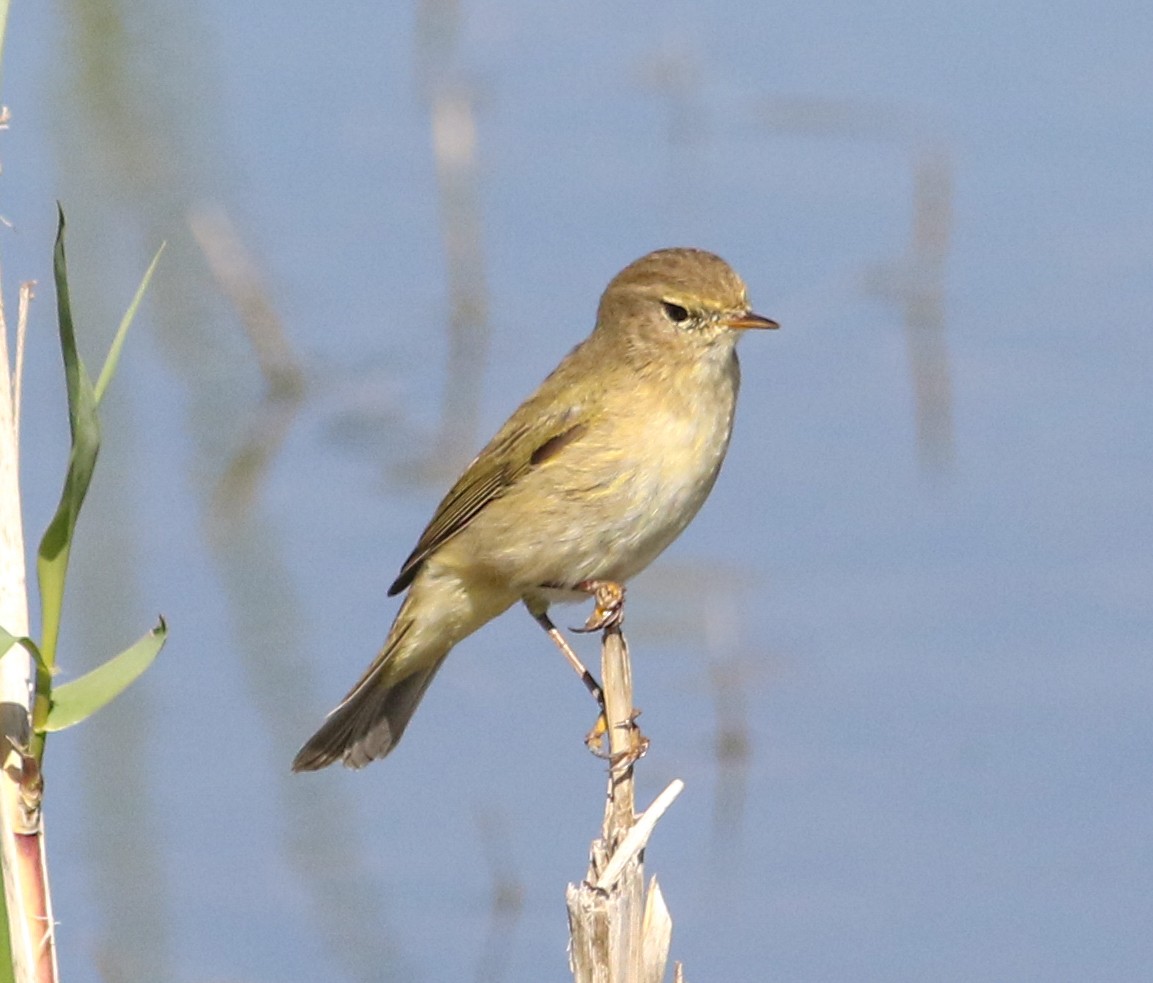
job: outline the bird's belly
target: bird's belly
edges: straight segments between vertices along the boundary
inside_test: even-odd
[[[595,575],[599,578],[626,581],[645,568],[679,535],[698,512],[714,483],[720,462],[719,456],[709,455],[708,459],[678,460],[678,448],[657,462],[651,461],[644,466],[622,473],[612,494],[614,516],[600,522],[594,531],[597,545],[592,561],[603,569]]]

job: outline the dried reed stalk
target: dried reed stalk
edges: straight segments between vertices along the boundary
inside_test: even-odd
[[[645,745],[635,724],[628,648],[618,624],[604,630],[602,653],[602,682],[605,700],[610,765],[605,813],[600,837],[592,842],[589,870],[581,885],[570,884],[566,892],[570,929],[570,963],[576,983],[660,983],[665,977],[673,923],[654,876],[646,893],[642,853],[655,824],[683,788],[683,782],[675,779],[642,815],[635,814],[634,767]]]

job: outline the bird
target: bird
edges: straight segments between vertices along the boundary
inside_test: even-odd
[[[622,585],[646,568],[688,525],[712,490],[729,446],[740,379],[736,342],[748,330],[778,328],[777,322],[751,311],[744,280],[719,256],[699,249],[671,248],[654,251],[627,266],[610,281],[600,299],[594,328],[507,420],[448,491],[389,589],[389,597],[407,591],[379,655],[293,759],[293,771],[314,771],[338,762],[357,770],[395,749],[419,703],[453,646],[520,601],[558,644],[596,696],[600,692],[548,616],[550,604],[597,597],[597,607],[586,628],[599,628],[615,616]]]

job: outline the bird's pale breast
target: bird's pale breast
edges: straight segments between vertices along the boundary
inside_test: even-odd
[[[543,585],[570,586],[592,578],[626,581],[642,570],[678,536],[699,509],[713,486],[728,445],[737,385],[735,361],[710,378],[692,381],[711,387],[711,399],[698,399],[699,385],[683,385],[674,390],[637,396],[627,391],[617,392],[584,436],[520,480],[506,495],[490,504],[461,535],[441,549],[439,558],[467,578],[477,575],[505,583],[520,596]]]

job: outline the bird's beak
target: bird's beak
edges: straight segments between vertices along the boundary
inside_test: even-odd
[[[726,327],[736,330],[757,329],[779,329],[779,323],[750,311],[745,313],[724,319],[721,323]]]

